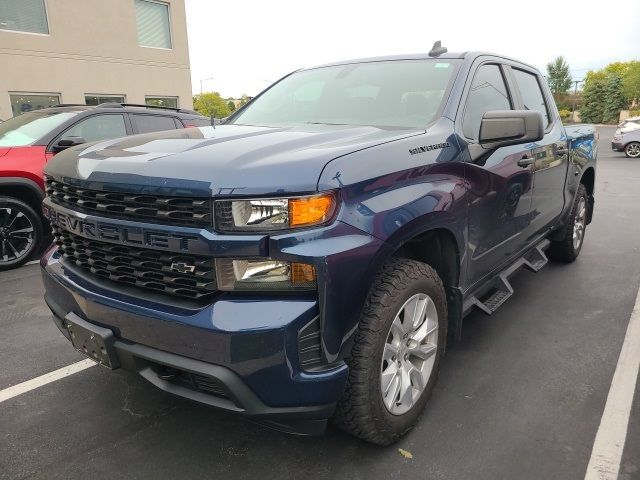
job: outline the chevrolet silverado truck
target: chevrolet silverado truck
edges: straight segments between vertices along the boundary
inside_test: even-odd
[[[284,431],[311,434],[323,432],[329,420],[357,437],[381,445],[393,443],[414,425],[433,392],[445,347],[460,338],[464,316],[475,308],[490,315],[514,293],[508,278],[521,266],[537,272],[549,259],[569,263],[578,258],[593,211],[597,136],[592,126],[564,127],[546,83],[538,70],[524,63],[498,55],[482,53],[449,53],[437,46],[431,52],[339,62],[297,71],[284,77],[219,125],[135,136],[73,147],[51,159],[46,168],[45,215],[52,225],[55,244],[41,260],[46,300],[58,328],[76,348],[105,367],[131,370],[167,392],[256,419]]]

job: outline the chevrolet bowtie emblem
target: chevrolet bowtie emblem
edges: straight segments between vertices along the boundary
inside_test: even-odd
[[[195,270],[195,265],[190,265],[186,263],[182,262],[178,262],[180,263],[172,263],[171,266],[171,270],[174,271],[185,274],[188,273],[193,273]]]

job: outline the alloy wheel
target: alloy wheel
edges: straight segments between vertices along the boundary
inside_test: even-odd
[[[30,219],[21,211],[14,207],[0,207],[0,262],[12,262],[18,260],[26,255],[28,255],[34,242],[34,227]]]
[[[625,150],[627,155],[630,157],[636,158],[640,156],[640,143],[632,143],[627,146]]]
[[[573,246],[575,250],[579,249],[583,241],[586,224],[586,199],[582,196],[579,201],[576,216],[574,223],[573,230]]]
[[[382,357],[380,384],[383,401],[387,410],[394,415],[401,415],[409,411],[424,392],[433,371],[438,344],[438,314],[434,301],[426,294],[420,293],[414,295],[407,300],[396,314],[387,337]]]

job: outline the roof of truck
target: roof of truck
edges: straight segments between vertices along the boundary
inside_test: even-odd
[[[426,51],[422,53],[405,54],[369,57],[361,58],[332,62],[307,68],[305,69],[311,69],[330,66],[372,62],[400,60],[415,60],[438,59],[459,59],[476,58],[480,56],[492,56],[519,63],[530,67],[537,70],[537,68],[520,60],[509,57],[504,55],[481,51],[451,52],[447,52],[437,56],[432,56]]]

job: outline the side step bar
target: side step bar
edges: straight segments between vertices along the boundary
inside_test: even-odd
[[[481,300],[475,296],[471,296],[465,300],[463,308],[464,315],[467,313],[475,306],[488,315],[492,314],[510,298],[515,291],[509,281],[509,277],[523,266],[533,272],[537,272],[548,263],[548,259],[543,251],[551,244],[549,240],[545,239],[534,248],[530,250],[522,257],[497,275],[494,286],[493,293],[488,297]]]

